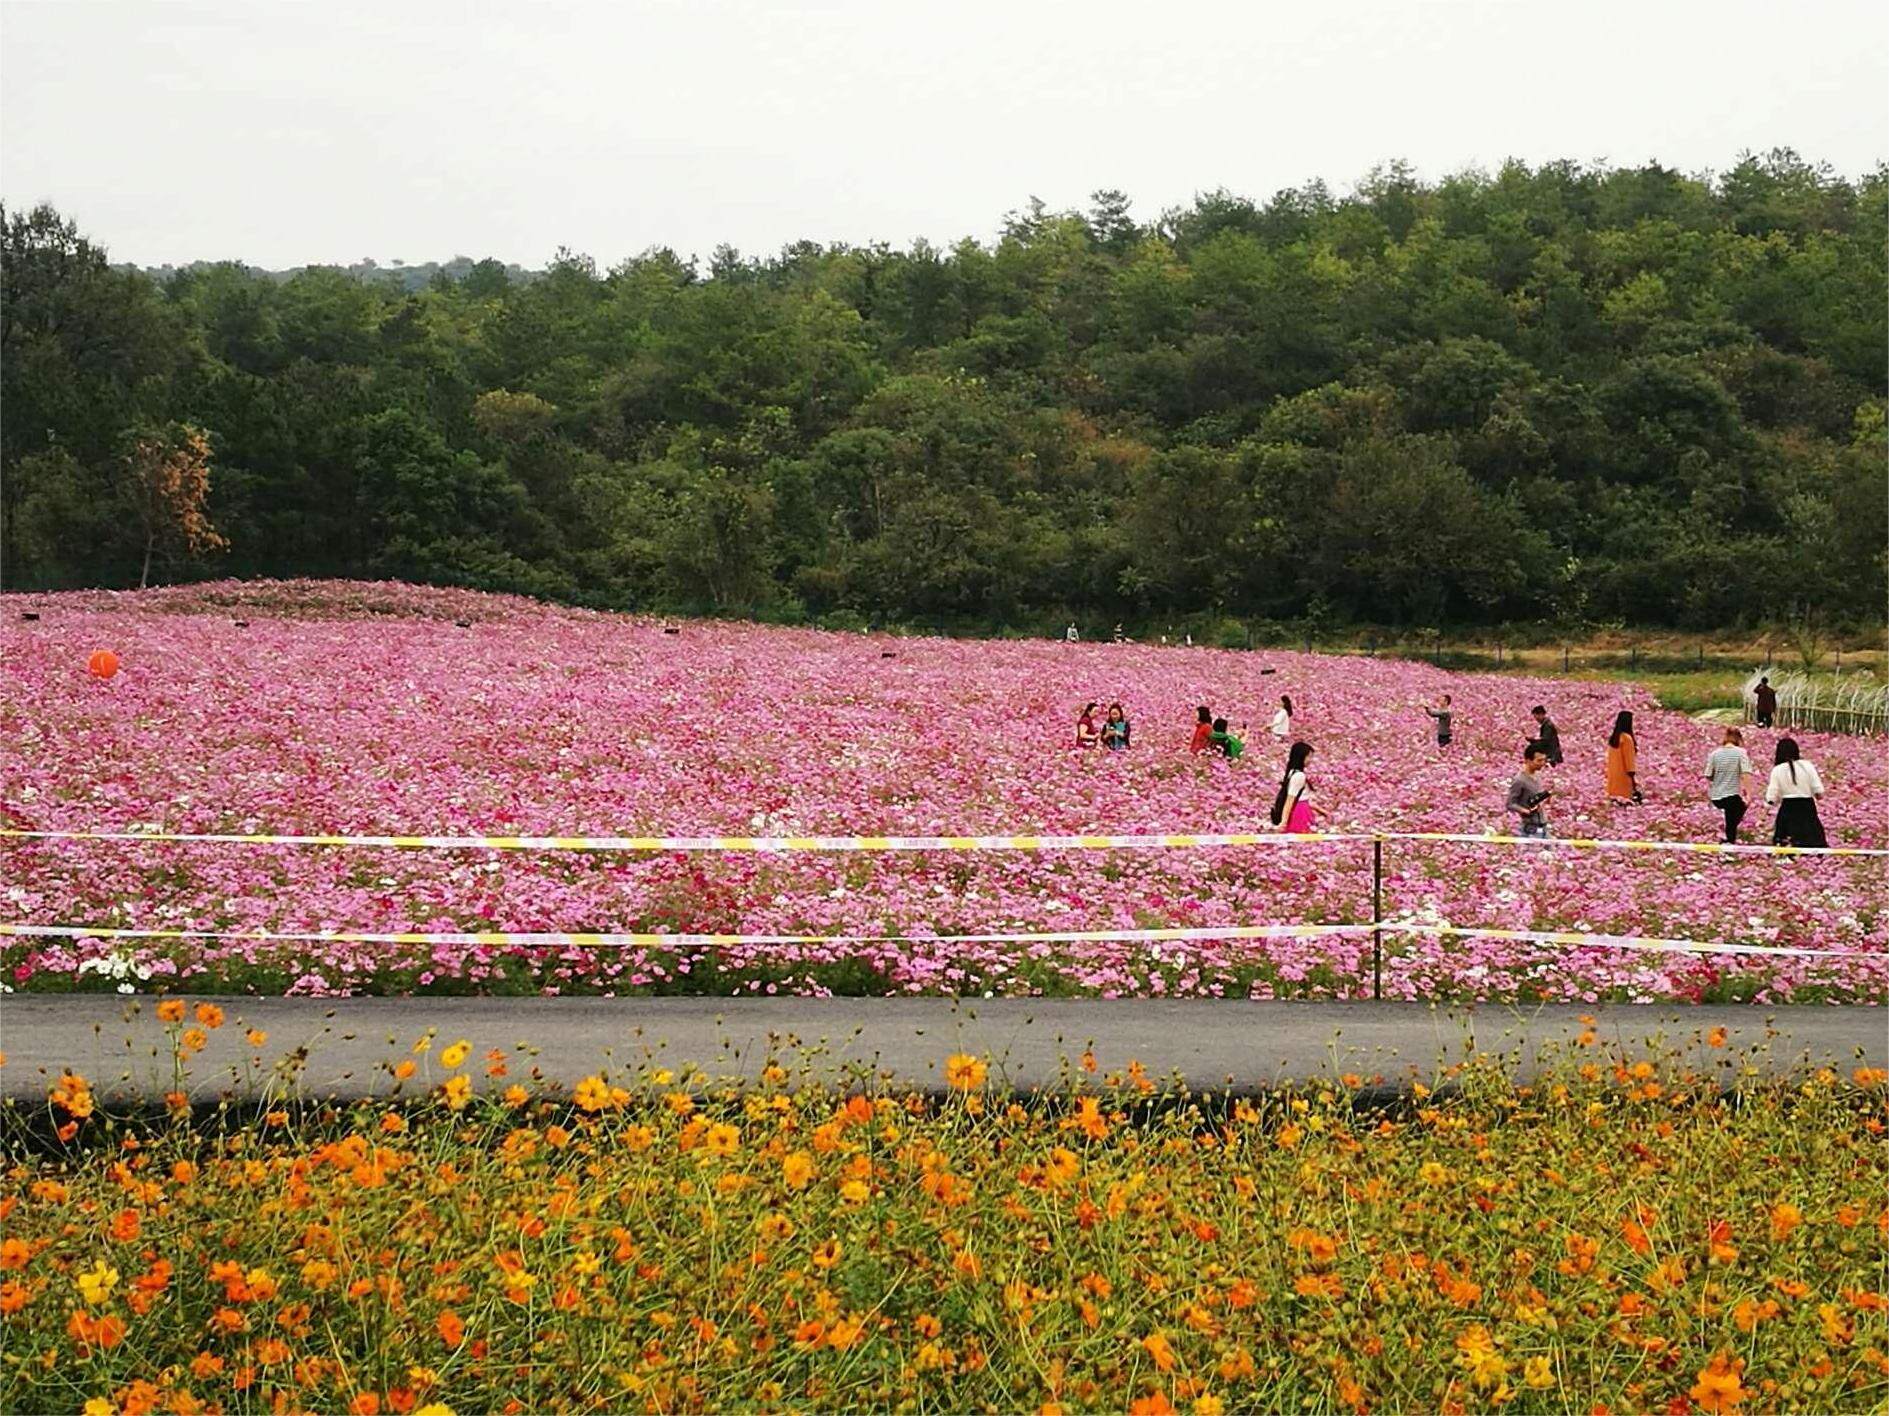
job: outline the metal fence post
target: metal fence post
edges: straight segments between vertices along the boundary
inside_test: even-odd
[[[1568,646],[1564,644],[1563,665],[1563,670],[1566,674],[1569,670],[1569,659],[1570,651]]]
[[[1382,922],[1383,838],[1377,834],[1373,839],[1373,1000],[1381,1000],[1382,965],[1382,945],[1381,926]]]

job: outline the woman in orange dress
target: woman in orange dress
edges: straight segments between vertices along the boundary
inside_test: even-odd
[[[1637,785],[1637,756],[1633,730],[1633,713],[1621,710],[1617,715],[1608,743],[1606,762],[1606,793],[1610,801],[1619,804],[1638,804],[1644,799]]]

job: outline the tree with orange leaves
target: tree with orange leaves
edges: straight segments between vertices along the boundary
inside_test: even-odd
[[[228,548],[228,541],[211,523],[206,508],[211,479],[210,446],[206,433],[199,427],[178,423],[162,429],[142,431],[135,435],[125,460],[127,487],[145,538],[139,589],[147,586],[154,551],[161,541],[179,544],[188,555],[199,555]]]

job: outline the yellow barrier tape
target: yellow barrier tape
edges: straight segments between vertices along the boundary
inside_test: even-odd
[[[1558,847],[1675,853],[1870,858],[1889,858],[1889,848],[1740,845],[1648,839],[1538,838],[1491,834],[1428,832],[1317,832],[1301,834],[1274,832],[1183,834],[929,836],[498,836],[203,833],[156,831],[49,830],[0,828],[0,839],[139,841],[256,845],[355,847],[406,849],[481,849],[554,853],[575,851],[793,853],[895,852],[1076,851],[1218,847],[1291,846],[1357,841],[1405,841],[1527,846],[1538,850]]]

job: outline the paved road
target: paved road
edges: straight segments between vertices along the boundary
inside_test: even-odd
[[[1287,1079],[1355,1073],[1394,1084],[1477,1051],[1513,1055],[1531,1073],[1544,1046],[1567,1043],[1593,1016],[1600,1043],[1637,1052],[1653,1041],[1695,1048],[1708,1029],[1724,1026],[1730,1051],[1761,1045],[1759,1065],[1774,1072],[1805,1064],[1889,1063],[1889,1009],[1865,1008],[1482,1006],[1472,1010],[1389,1003],[1130,1000],[424,998],[222,999],[228,1020],[190,1065],[186,1088],[199,1100],[281,1086],[276,1069],[300,1061],[305,1093],[347,1098],[392,1090],[391,1070],[429,1027],[438,1033],[429,1071],[438,1079],[438,1048],[463,1037],[474,1045],[471,1073],[486,1088],[539,1077],[565,1086],[594,1071],[623,1075],[647,1060],[673,1068],[693,1063],[715,1078],[753,1078],[770,1058],[831,1082],[871,1074],[925,1087],[940,1086],[943,1058],[959,1050],[991,1057],[994,1071],[1025,1088],[1056,1083],[1090,1046],[1104,1071],[1138,1060],[1156,1078],[1180,1077],[1196,1089],[1258,1088]],[[48,1078],[74,1066],[104,1094],[153,1096],[173,1087],[171,1054],[150,997],[12,995],[0,1000],[0,1096],[44,1098]],[[485,1078],[485,1053],[497,1049],[508,1062],[504,1080]],[[260,1048],[245,1040],[251,1027],[268,1033]]]

